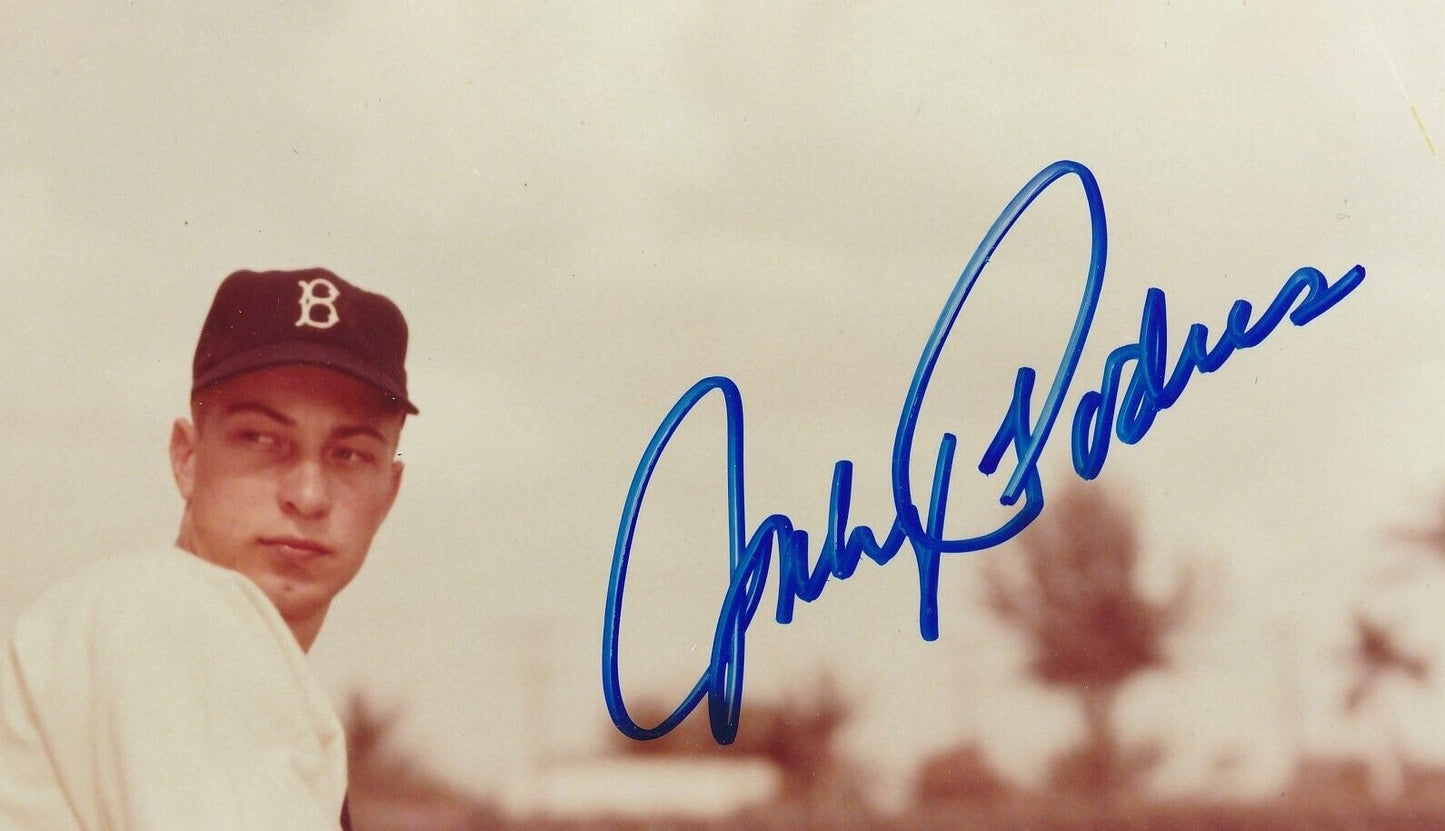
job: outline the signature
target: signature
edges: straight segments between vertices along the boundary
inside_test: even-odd
[[[908,543],[916,560],[920,591],[919,627],[925,641],[938,638],[938,569],[941,555],[986,550],[1012,538],[1038,517],[1044,506],[1044,489],[1037,465],[1075,374],[1103,287],[1108,237],[1102,199],[1094,174],[1078,162],[1058,161],[1038,173],[1012,199],[984,236],[951,292],[924,347],[903,405],[893,446],[891,482],[896,515],[881,540],[871,527],[849,524],[853,462],[838,460],[833,473],[826,533],[810,566],[809,534],[782,514],[771,514],[749,532],[744,513],[743,414],[741,395],[733,381],[721,375],[702,379],[681,396],[658,427],[636,468],[619,523],[605,610],[602,648],[603,692],[612,721],[623,734],[638,740],[657,738],[671,731],[706,698],[712,734],[721,745],[736,737],[743,695],[747,631],[760,605],[775,550],[779,573],[775,619],[781,624],[792,622],[795,600],[816,601],[830,578],[850,578],[864,556],[884,566]],[[1037,372],[1031,367],[1018,368],[1009,407],[977,467],[986,475],[995,473],[1011,448],[1013,468],[999,496],[1000,505],[1018,507],[998,528],[981,535],[950,540],[943,537],[956,437],[945,432],[937,453],[926,509],[920,510],[910,486],[915,428],[936,365],[960,311],[991,256],[1029,205],[1053,183],[1071,173],[1080,180],[1088,205],[1092,238],[1086,282],[1072,332],[1041,409],[1031,412]],[[618,660],[623,600],[634,532],[652,473],[676,430],[700,400],[716,390],[725,407],[730,579],[716,621],[709,664],[679,705],[657,725],[645,728],[631,719],[622,696]],[[1287,317],[1296,327],[1307,324],[1351,293],[1364,280],[1365,269],[1357,264],[1332,284],[1318,269],[1304,266],[1293,273],[1258,318],[1248,300],[1235,301],[1216,339],[1202,323],[1191,325],[1169,370],[1165,294],[1156,287],[1146,293],[1137,340],[1110,351],[1097,386],[1082,393],[1072,417],[1071,445],[1074,470],[1084,479],[1096,478],[1106,461],[1112,435],[1128,445],[1142,440],[1159,412],[1174,405],[1195,373],[1217,371],[1235,351],[1259,345]]]

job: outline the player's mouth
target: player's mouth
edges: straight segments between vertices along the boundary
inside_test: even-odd
[[[259,542],[275,555],[294,564],[302,564],[330,553],[330,549],[320,543],[305,538],[286,536],[260,538]]]

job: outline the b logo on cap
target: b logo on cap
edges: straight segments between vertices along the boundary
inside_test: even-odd
[[[339,314],[334,304],[340,292],[334,284],[324,278],[317,278],[312,280],[298,282],[303,291],[300,300],[300,318],[295,322],[296,327],[309,326],[322,329],[329,328],[339,322]],[[327,315],[324,320],[316,320],[313,316],[313,309],[317,305],[325,308]],[[318,287],[325,289],[324,293],[317,294]]]

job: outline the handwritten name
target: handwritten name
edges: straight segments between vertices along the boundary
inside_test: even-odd
[[[602,648],[603,692],[611,719],[622,734],[643,741],[670,732],[706,698],[712,733],[720,745],[732,742],[738,729],[745,675],[746,633],[759,607],[776,549],[779,575],[775,618],[780,625],[792,622],[795,600],[816,601],[830,578],[848,579],[865,556],[883,566],[908,543],[915,557],[920,588],[919,626],[925,641],[938,638],[938,571],[941,555],[985,550],[1011,539],[1038,517],[1044,506],[1044,487],[1036,465],[1053,429],[1080,359],[1102,288],[1107,252],[1107,233],[1102,197],[1094,176],[1083,164],[1060,160],[1035,175],[997,217],[959,277],[923,349],[902,409],[893,446],[891,480],[896,515],[882,539],[867,525],[849,525],[853,464],[841,459],[834,468],[825,537],[810,562],[808,533],[782,514],[771,514],[749,532],[744,513],[743,410],[739,388],[726,376],[703,378],[682,395],[660,424],[638,464],[625,502],[615,545],[605,611]],[[1054,182],[1070,174],[1079,178],[1088,205],[1092,240],[1084,292],[1068,343],[1039,412],[1030,410],[1038,373],[1031,367],[1018,368],[1009,407],[977,467],[985,474],[994,474],[1011,448],[1015,462],[998,501],[1018,509],[998,527],[982,535],[948,540],[943,536],[957,436],[945,432],[935,459],[927,509],[920,510],[910,486],[915,429],[933,374],[958,315],[991,256],[1029,205]],[[642,727],[630,717],[621,692],[618,653],[625,587],[635,529],[651,476],[674,433],[700,400],[716,390],[725,407],[730,579],[716,620],[709,665],[677,707],[656,726]],[[1297,269],[1257,319],[1248,300],[1235,301],[1217,338],[1198,322],[1189,327],[1172,369],[1167,369],[1168,347],[1164,292],[1150,287],[1143,304],[1138,339],[1109,352],[1097,387],[1083,393],[1072,415],[1072,464],[1080,478],[1093,479],[1102,470],[1113,436],[1130,445],[1145,437],[1158,413],[1174,405],[1195,373],[1216,372],[1235,351],[1259,345],[1286,318],[1301,327],[1336,305],[1362,282],[1366,270],[1357,264],[1332,284],[1317,268]]]

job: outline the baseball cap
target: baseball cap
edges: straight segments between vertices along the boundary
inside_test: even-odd
[[[412,414],[419,412],[407,396],[405,363],[408,335],[406,321],[397,306],[385,296],[358,288],[324,268],[289,271],[238,271],[226,277],[218,289],[199,336],[193,363],[193,392],[235,375],[272,366],[310,363],[345,373],[380,389]]]

